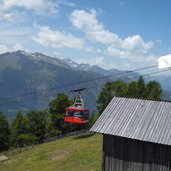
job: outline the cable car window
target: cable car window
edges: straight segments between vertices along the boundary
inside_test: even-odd
[[[79,117],[80,115],[80,111],[74,111],[74,116]]]
[[[84,120],[88,120],[89,118],[89,111],[87,110],[85,110],[83,114],[83,116]]]
[[[66,112],[66,116],[73,116],[74,115],[74,111],[72,110],[67,110]]]

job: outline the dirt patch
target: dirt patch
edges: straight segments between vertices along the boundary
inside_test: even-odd
[[[66,156],[66,155],[70,153],[70,150],[60,150],[56,151],[52,158],[52,160],[57,160],[61,159]]]

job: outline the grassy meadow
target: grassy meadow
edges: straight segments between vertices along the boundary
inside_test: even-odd
[[[101,171],[102,145],[102,135],[96,134],[91,134],[87,133],[87,134],[76,136],[69,137],[62,139],[50,142],[35,146],[28,150],[22,152],[13,156],[10,156],[8,161],[0,162],[0,171]]]

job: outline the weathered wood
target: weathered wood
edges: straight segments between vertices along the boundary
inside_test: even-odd
[[[104,135],[103,138],[103,157],[102,170],[105,171],[171,171],[171,146],[164,145],[147,142],[140,141],[126,138],[109,135]]]

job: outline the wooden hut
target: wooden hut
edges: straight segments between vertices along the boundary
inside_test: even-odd
[[[103,133],[103,145],[102,168],[103,171],[171,171],[171,102],[165,101],[157,101],[138,99],[118,97],[114,97],[104,111],[97,121],[93,126],[90,131],[94,132]]]

